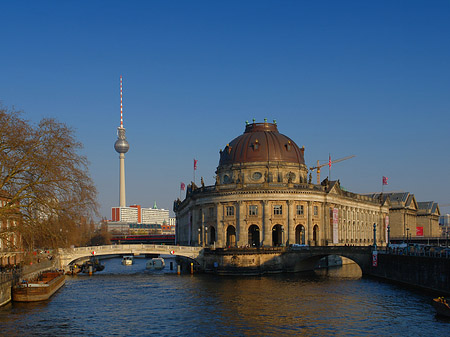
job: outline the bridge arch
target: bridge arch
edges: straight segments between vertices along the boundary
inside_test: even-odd
[[[110,245],[85,247],[69,248],[59,249],[60,265],[62,269],[67,270],[69,269],[69,265],[78,260],[83,259],[87,259],[93,255],[94,251],[96,256],[121,255],[144,255],[148,254],[161,255],[172,255],[175,257],[182,257],[192,259],[197,263],[199,259],[201,259],[203,252],[203,247],[180,246],[158,245],[142,244],[122,245]]]
[[[370,246],[319,246],[313,247],[301,247],[291,250],[294,254],[297,254],[295,268],[294,266],[294,271],[311,271],[315,269],[321,259],[328,256],[334,255],[346,258],[356,263],[361,270],[362,274],[367,274],[370,270],[372,259],[372,252]]]

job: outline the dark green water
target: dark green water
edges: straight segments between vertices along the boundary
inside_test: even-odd
[[[221,277],[210,275],[181,275],[149,272],[145,270],[145,260],[135,259],[134,266],[122,266],[119,259],[105,260],[106,270],[91,277],[85,276],[67,277],[66,285],[47,302],[35,304],[10,304],[0,309],[0,334],[7,336],[281,336],[450,336],[450,321],[437,317],[431,304],[431,296],[374,280],[360,278],[359,268],[354,265],[310,275],[300,274],[288,274],[257,277]]]

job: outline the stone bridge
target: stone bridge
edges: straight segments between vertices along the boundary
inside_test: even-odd
[[[336,255],[348,258],[359,265],[363,274],[369,274],[372,266],[372,247],[368,246],[315,246],[313,247],[305,246],[303,247],[281,247],[259,248],[237,248],[219,249],[211,250],[207,248],[203,251],[201,265],[204,270],[208,272],[215,272],[221,274],[256,274],[288,272],[312,271],[317,265],[321,258],[332,255]]]
[[[143,255],[147,254],[168,255],[178,256],[188,258],[194,260],[198,260],[203,248],[201,247],[179,246],[162,245],[140,244],[129,244],[127,245],[120,244],[116,245],[93,246],[89,247],[63,248],[59,249],[60,265],[62,269],[67,270],[69,269],[69,265],[75,261],[80,260],[86,260],[94,254],[97,256],[120,255]]]
[[[260,274],[278,272],[292,272],[313,270],[321,258],[331,255],[336,255],[346,257],[357,263],[364,274],[370,273],[372,260],[372,246],[341,246],[287,247],[247,248],[228,248],[215,249],[199,247],[141,244],[112,245],[59,249],[60,262],[61,268],[67,270],[73,262],[86,260],[94,254],[98,256],[123,255],[143,255],[147,254],[164,255],[171,255],[188,259],[195,263],[196,269],[211,272],[244,274],[249,273],[255,273]]]

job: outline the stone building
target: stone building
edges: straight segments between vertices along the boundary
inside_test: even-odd
[[[325,179],[320,185],[312,184],[304,158],[305,147],[299,148],[293,140],[278,132],[277,123],[247,123],[244,133],[233,140],[220,151],[220,160],[217,168],[215,185],[197,187],[193,182],[188,186],[185,200],[174,201],[174,209],[177,219],[176,235],[178,243],[184,245],[213,245],[217,247],[269,247],[296,244],[319,245],[372,245],[374,236],[374,223],[376,228],[377,244],[384,245],[386,241],[386,225],[388,221],[389,201],[348,192],[341,189],[339,181],[329,181]]]
[[[369,196],[377,198],[389,199],[390,206],[389,213],[391,240],[405,240],[409,238],[419,239],[422,238],[436,238],[441,236],[441,229],[439,225],[439,220],[440,212],[438,204],[432,201],[424,202],[417,202],[414,194],[407,192],[390,192],[381,194],[377,193]]]
[[[441,237],[441,228],[439,225],[439,220],[440,212],[438,204],[432,201],[427,202],[418,202],[418,206],[416,232],[416,236],[421,234],[425,237]]]

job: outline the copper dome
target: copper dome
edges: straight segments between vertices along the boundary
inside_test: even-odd
[[[304,158],[304,148],[300,149],[290,138],[278,132],[276,123],[253,123],[247,125],[244,133],[233,140],[228,144],[223,151],[220,151],[220,159],[219,166],[242,163],[257,162],[285,162],[305,165]]]

